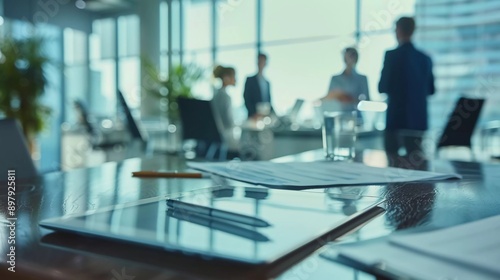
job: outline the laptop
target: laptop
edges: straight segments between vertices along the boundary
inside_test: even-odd
[[[133,244],[206,259],[219,259],[254,265],[268,264],[295,253],[297,249],[316,250],[326,242],[345,234],[346,226],[359,222],[360,216],[373,215],[366,222],[383,212],[378,205],[381,199],[374,197],[364,197],[354,202],[361,211],[349,217],[338,211],[332,211],[332,204],[342,204],[343,202],[334,200],[330,201],[324,192],[294,192],[283,190],[241,186],[236,187],[211,188],[190,192],[180,197],[173,197],[177,201],[204,206],[264,220],[269,226],[264,227],[244,224],[216,217],[203,217],[186,209],[176,210],[167,205],[167,197],[159,197],[147,199],[131,204],[124,204],[82,214],[49,219],[40,222],[40,226],[57,231]]]
[[[295,123],[296,122],[300,111],[304,103],[304,100],[302,99],[297,99],[289,114],[290,121],[293,123]]]
[[[280,121],[281,125],[285,125],[286,126],[296,123],[301,109],[304,103],[304,100],[302,99],[297,99],[294,104],[292,108],[289,113],[281,117],[280,116]]]
[[[14,171],[16,180],[21,180],[35,178],[37,175],[37,171],[33,162],[26,142],[24,136],[21,131],[21,127],[15,119],[0,119],[0,183],[6,183],[9,171]]]

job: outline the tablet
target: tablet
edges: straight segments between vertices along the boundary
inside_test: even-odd
[[[322,246],[334,236],[338,237],[346,230],[345,225],[353,222],[351,230],[361,225],[381,213],[380,199],[376,197],[359,197],[355,201],[341,200],[332,200],[326,193],[279,190],[253,187],[240,187],[226,188],[201,189],[175,198],[180,201],[253,217],[266,221],[269,226],[254,226],[214,217],[208,218],[195,214],[177,213],[167,206],[167,197],[160,197],[139,201],[133,204],[119,205],[79,215],[65,216],[41,221],[40,226],[54,230],[139,244],[179,253],[202,257],[205,259],[216,258],[252,264],[263,264],[270,263],[305,246],[314,250]],[[362,210],[355,214],[348,216],[341,210],[347,205]],[[310,242],[321,238],[321,242]],[[361,214],[366,216],[360,220]]]

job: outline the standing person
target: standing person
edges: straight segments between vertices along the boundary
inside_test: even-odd
[[[225,67],[218,65],[213,71],[214,77],[219,79],[223,82],[221,88],[217,90],[211,102],[215,117],[218,119],[221,126],[220,129],[225,140],[231,149],[236,145],[235,142],[235,138],[233,137],[233,133],[234,123],[232,111],[232,103],[231,98],[228,94],[226,90],[227,86],[234,86],[236,82],[235,75],[235,69],[231,67]]]
[[[254,118],[258,117],[257,110],[257,103],[267,103],[271,104],[271,99],[270,84],[268,80],[264,77],[264,69],[267,64],[267,55],[260,53],[258,56],[258,73],[255,75],[247,78],[245,84],[244,93],[244,97],[245,105],[247,109],[248,113],[248,118]],[[271,106],[271,111],[273,111],[272,108]]]
[[[341,103],[343,110],[351,110],[356,109],[357,103],[361,100],[368,99],[369,95],[367,77],[358,73],[355,69],[359,56],[357,50],[351,47],[347,47],[343,52],[344,60],[346,67],[344,71],[340,74],[332,77],[330,83],[328,92],[326,96],[322,98],[322,101],[329,100],[335,100]]]
[[[407,151],[417,151],[421,152],[421,134],[428,128],[427,111],[427,97],[435,92],[434,81],[432,70],[432,61],[430,57],[415,48],[411,41],[412,36],[415,29],[415,22],[413,18],[407,17],[402,17],[396,23],[396,35],[399,45],[396,49],[392,50],[386,52],[380,81],[378,86],[379,92],[388,94],[388,104],[386,120],[385,147],[388,154],[397,154],[400,146],[404,145]],[[418,133],[402,138],[398,136],[402,130],[414,130]],[[404,143],[399,142],[404,139]]]

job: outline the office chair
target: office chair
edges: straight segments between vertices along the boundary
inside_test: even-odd
[[[459,146],[468,147],[473,158],[474,156],[472,149],[471,138],[478,120],[485,100],[483,99],[476,99],[461,97],[457,102],[455,107],[448,119],[448,121],[441,135],[437,144],[437,150],[444,147]]]
[[[121,91],[119,89],[118,91],[118,101],[121,106],[126,118],[127,122],[127,126],[132,138],[133,139],[138,140],[143,144],[144,148],[147,148],[148,141],[148,137],[147,133],[143,127],[141,122],[135,118],[134,118],[128,105]]]
[[[90,122],[90,118],[86,107],[83,101],[77,99],[74,103],[75,108],[78,115],[79,121],[85,130],[88,135],[89,141],[91,146],[93,150],[106,150],[111,149],[117,146],[122,146],[126,143],[124,139],[111,141],[106,141],[100,130],[95,128],[93,124]]]
[[[220,160],[225,160],[227,157],[229,152],[227,144],[225,143],[221,134],[210,101],[208,101],[179,97],[177,101],[182,125],[182,136],[183,140],[195,140],[209,146],[205,154],[205,158],[213,160],[218,150]]]
[[[30,154],[25,137],[22,133],[21,127],[15,119],[0,119],[0,182],[8,182],[8,175],[9,170],[14,170],[16,180],[29,180],[37,177],[38,173],[31,157]]]

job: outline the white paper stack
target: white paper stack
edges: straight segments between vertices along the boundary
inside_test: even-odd
[[[308,188],[328,186],[363,185],[424,181],[452,179],[459,179],[462,177],[457,174],[445,174],[426,171],[412,170],[396,168],[381,168],[368,166],[360,163],[344,162],[330,162],[326,161],[312,162],[292,162],[280,163],[265,161],[241,162],[230,161],[232,162],[212,163],[207,163],[189,162],[188,166],[195,169],[240,181],[256,184],[270,186],[284,186],[300,188]]]

